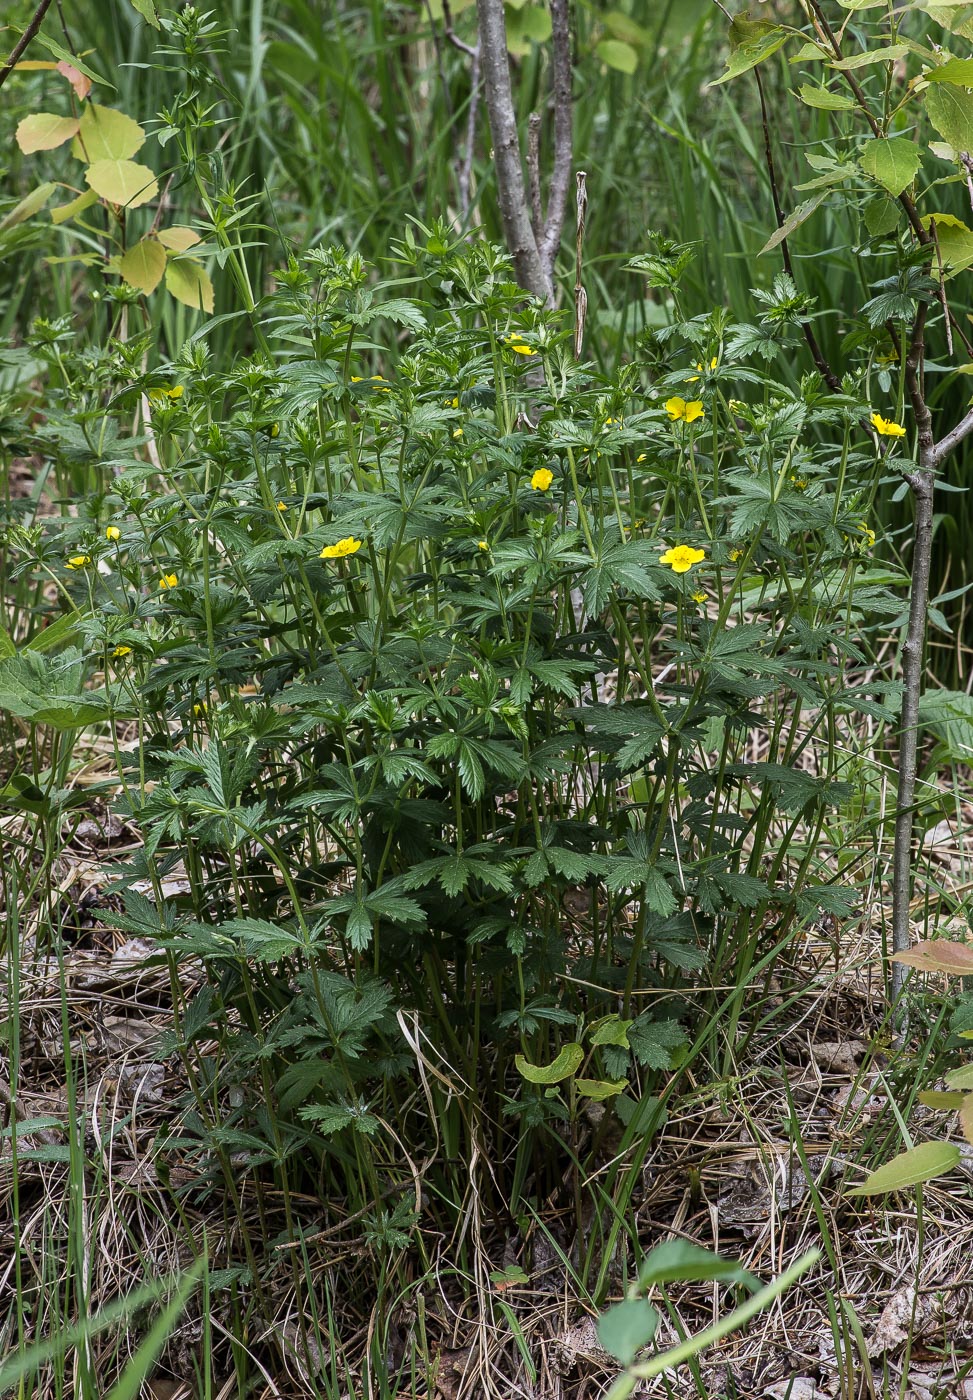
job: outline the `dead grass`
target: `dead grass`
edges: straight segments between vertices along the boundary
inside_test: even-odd
[[[255,1395],[290,1397],[396,1394],[453,1400],[482,1395],[550,1400],[591,1400],[604,1392],[616,1369],[597,1342],[591,1304],[576,1280],[577,1251],[553,1209],[526,1234],[499,1235],[480,1207],[491,1169],[486,1158],[466,1164],[467,1194],[456,1236],[420,1225],[425,1256],[398,1261],[405,1286],[388,1318],[362,1308],[373,1260],[342,1204],[295,1196],[301,1240],[288,1239],[282,1200],[240,1163],[234,1204],[213,1165],[163,1140],[178,1132],[185,1078],[178,1058],[158,1051],[171,1016],[169,972],[144,962],[153,949],[106,925],[103,862],[131,837],[95,803],[55,863],[55,896],[23,926],[20,969],[19,1220],[14,1221],[9,1137],[0,1158],[0,1351],[16,1343],[15,1249],[36,1335],[57,1320],[49,1299],[68,1285],[70,1232],[81,1230],[85,1246],[84,1297],[92,1312],[145,1282],[186,1268],[206,1240],[214,1270],[247,1267],[240,1215],[267,1246],[260,1296],[245,1285],[216,1291],[206,1318],[197,1298],[172,1335],[148,1396],[194,1395],[204,1327],[213,1347],[214,1394],[236,1394],[230,1342],[244,1319]],[[687,1073],[635,1187],[630,1209],[644,1250],[674,1234],[734,1258],[766,1280],[815,1245],[826,1250],[815,1272],[715,1355],[641,1388],[643,1397],[742,1396],[840,1397],[963,1397],[973,1355],[973,1153],[952,1175],[914,1195],[848,1201],[843,1189],[905,1145],[890,1103],[907,1095],[910,1056],[921,1066],[919,1041],[893,1060],[880,978],[880,907],[843,929],[828,920],[794,948],[751,1002],[723,1079],[698,1083]],[[712,1322],[729,1304],[715,1285],[672,1291],[659,1340],[667,1345]],[[62,1000],[66,1007],[86,1168],[84,1200],[72,1199],[63,1128],[28,1124],[69,1119],[62,1039]],[[139,1339],[117,1335],[99,1343],[94,1362],[107,1385]],[[387,1325],[384,1384],[359,1392],[363,1362],[380,1324]],[[945,1116],[919,1107],[908,1124],[916,1140],[951,1132]],[[635,1261],[620,1256],[611,1264],[612,1296],[619,1296]],[[515,1262],[528,1283],[496,1287],[489,1274]],[[956,884],[964,880],[963,832],[954,830]],[[45,922],[64,951],[60,959],[46,951]],[[186,996],[203,972],[182,967]],[[9,1077],[0,1086],[10,1110]]]

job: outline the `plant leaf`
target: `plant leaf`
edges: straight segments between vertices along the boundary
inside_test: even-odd
[[[598,1320],[597,1333],[602,1346],[624,1366],[629,1365],[635,1358],[639,1351],[651,1341],[655,1335],[659,1320],[656,1310],[643,1299],[626,1299],[609,1308]]]
[[[167,289],[174,298],[190,307],[212,313],[214,308],[214,292],[210,278],[200,264],[194,260],[183,259],[178,261],[168,261],[165,272],[165,281]]]
[[[88,103],[82,115],[77,140],[72,148],[73,154],[89,163],[105,160],[127,160],[141,148],[146,138],[145,130],[133,119],[125,113],[93,103]]]
[[[52,210],[51,217],[54,224],[64,223],[98,202],[98,196],[96,191],[90,189],[69,202]]]
[[[921,163],[921,155],[918,147],[912,141],[900,137],[874,139],[868,142],[859,158],[861,168],[879,182],[892,196],[898,196],[912,182]]]
[[[78,132],[80,123],[77,119],[49,113],[37,113],[23,119],[16,128],[16,141],[22,152],[29,154],[37,151],[54,149],[68,140]]]
[[[599,42],[595,48],[595,55],[610,68],[626,74],[633,74],[638,66],[638,53],[631,45],[620,40],[612,39],[607,39]]]
[[[183,252],[201,241],[199,235],[190,228],[182,226],[172,226],[166,229],[159,230],[156,236],[160,244],[174,252]]]
[[[146,238],[128,250],[121,258],[118,264],[119,272],[125,282],[147,294],[151,293],[160,283],[165,272],[167,260],[165,250],[155,238]]]
[[[85,179],[98,195],[115,205],[136,208],[152,200],[158,193],[158,186],[155,176],[149,168],[126,159],[105,159],[94,162],[85,172]]]
[[[18,224],[33,216],[48,202],[57,187],[54,182],[45,182],[26,196],[0,220],[0,231]]]
[[[960,1159],[960,1148],[954,1144],[943,1142],[927,1142],[899,1154],[867,1177],[863,1184],[847,1192],[847,1196],[867,1196],[903,1190],[949,1172],[956,1166]]]
[[[927,972],[941,972],[953,976],[973,975],[973,946],[944,939],[935,939],[921,942],[905,952],[893,955],[891,960]]]
[[[563,1047],[553,1062],[547,1066],[532,1065],[522,1054],[515,1055],[515,1064],[518,1071],[526,1081],[534,1084],[553,1085],[573,1075],[584,1059],[584,1049],[578,1042],[570,1042]]]
[[[760,1282],[737,1262],[728,1260],[688,1241],[675,1239],[656,1246],[644,1260],[639,1270],[639,1286],[646,1289],[657,1284],[678,1281],[722,1281],[742,1284],[755,1293],[760,1286]]]
[[[925,107],[931,121],[945,141],[957,152],[973,152],[973,95],[964,88],[959,88],[947,83],[938,83],[928,89],[925,95]]]

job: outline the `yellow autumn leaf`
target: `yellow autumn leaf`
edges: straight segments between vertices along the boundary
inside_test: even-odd
[[[130,208],[138,207],[152,200],[158,193],[158,184],[152,171],[146,166],[124,159],[102,159],[91,164],[85,172],[85,178],[90,187],[100,196],[113,204]]]
[[[16,127],[16,141],[21,151],[26,154],[53,149],[63,144],[78,132],[80,124],[77,119],[44,112],[25,117]]]
[[[166,269],[166,254],[164,248],[153,238],[146,238],[127,251],[121,258],[118,265],[118,270],[124,281],[130,285],[147,294],[151,293],[160,284]]]
[[[121,112],[93,103],[87,103],[82,115],[77,138],[72,147],[72,153],[77,157],[90,163],[107,160],[126,161],[141,148],[146,138],[145,130],[132,118]]]
[[[211,281],[201,264],[191,259],[182,259],[168,262],[165,272],[165,281],[167,289],[175,299],[190,307],[212,313],[214,306],[214,293]]]
[[[175,252],[183,252],[201,241],[199,235],[190,228],[183,226],[171,226],[170,228],[158,230],[157,240],[166,248]]]

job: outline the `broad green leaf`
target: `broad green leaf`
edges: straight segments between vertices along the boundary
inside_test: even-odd
[[[200,236],[190,228],[183,226],[172,226],[166,229],[159,230],[156,236],[158,240],[165,248],[174,252],[183,252],[200,242]]]
[[[57,187],[54,182],[45,182],[25,197],[0,220],[0,231],[18,224],[33,216],[48,202]]]
[[[960,1148],[952,1143],[927,1142],[900,1154],[868,1176],[863,1184],[847,1192],[847,1196],[868,1196],[903,1190],[944,1174],[952,1170],[960,1160]]]
[[[963,87],[973,87],[973,59],[952,57],[941,65],[927,70],[923,74],[923,78],[930,83],[948,83]]]
[[[644,1299],[626,1299],[609,1308],[599,1319],[597,1325],[598,1338],[602,1346],[623,1365],[627,1366],[633,1361],[640,1350],[651,1342],[657,1330],[659,1318],[655,1309]]]
[[[158,30],[161,27],[156,10],[154,0],[129,0],[134,10],[153,27]]]
[[[75,54],[68,51],[59,43],[42,30],[35,35],[35,42],[52,54],[58,60],[81,72],[94,82],[104,86],[113,87],[106,79],[100,76],[91,69]]]
[[[927,1107],[938,1110],[954,1111],[959,1109],[967,1097],[965,1093],[958,1091],[951,1092],[945,1091],[921,1091],[917,1096],[918,1100]]]
[[[551,36],[552,24],[550,13],[544,6],[524,3],[518,6],[511,12],[509,0],[506,27],[507,49],[514,56],[526,56],[530,51],[532,44],[545,44]]]
[[[68,203],[57,207],[51,211],[52,222],[56,224],[64,223],[98,202],[98,196],[96,191],[90,189]]]
[[[535,1084],[552,1085],[558,1083],[574,1074],[584,1059],[584,1049],[578,1042],[570,1042],[563,1047],[553,1062],[547,1066],[532,1065],[522,1054],[515,1055],[515,1064],[518,1071],[528,1082]]]
[[[856,105],[854,100],[842,93],[834,92],[826,88],[802,83],[798,93],[801,100],[810,107],[826,110],[852,110]]]
[[[58,147],[75,135],[79,129],[80,122],[76,119],[49,113],[38,113],[21,120],[16,129],[16,141],[22,152],[28,154],[41,150],[49,150]]]
[[[606,39],[596,44],[595,55],[610,68],[628,74],[633,74],[638,66],[638,53],[631,45],[620,40],[612,39]]]
[[[8,631],[0,624],[0,659],[16,655],[17,649]]]
[[[578,1094],[596,1101],[602,1101],[621,1093],[628,1087],[628,1082],[625,1078],[614,1081],[603,1081],[579,1078],[575,1080],[575,1087]]]
[[[590,1042],[594,1046],[610,1045],[629,1049],[628,1031],[631,1021],[612,1014],[593,1024],[589,1029]]]
[[[165,250],[155,238],[146,238],[135,245],[124,254],[119,261],[118,270],[125,282],[147,294],[151,293],[160,283],[165,272],[167,260]]]
[[[897,226],[902,208],[897,201],[885,196],[877,196],[865,206],[863,217],[866,228],[872,237],[882,236],[890,232]]]
[[[620,39],[637,48],[652,42],[652,35],[650,31],[626,14],[619,10],[611,10],[601,15],[601,20],[607,30],[616,38]]]
[[[934,232],[939,258],[932,263],[933,270],[938,270],[938,261],[942,262],[945,278],[950,278],[973,264],[973,232],[960,220],[950,215],[935,213],[923,219],[924,226]],[[973,715],[973,701],[963,693],[962,698],[967,713],[966,722],[966,758],[973,754],[973,728],[969,721],[969,716]],[[930,692],[934,705],[943,695],[952,696],[955,692]],[[922,707],[919,714],[925,718]]]
[[[13,807],[19,810],[25,810],[38,815],[47,815],[50,811],[50,800],[41,789],[24,775],[20,774],[13,777],[0,791],[0,805]]]
[[[973,1065],[964,1065],[949,1071],[945,1077],[945,1081],[950,1090],[957,1090],[965,1092],[973,1090]]]
[[[169,261],[165,271],[165,281],[167,289],[175,299],[195,309],[200,309],[211,314],[214,308],[214,294],[212,284],[207,274],[200,264],[194,260],[182,259],[178,261]]]
[[[941,83],[930,87],[925,94],[925,107],[931,121],[944,140],[957,152],[973,152],[973,93],[946,83]]]
[[[873,139],[866,145],[859,158],[861,168],[879,182],[893,196],[898,196],[913,180],[921,162],[920,150],[912,141],[899,137]]]
[[[158,185],[154,174],[148,167],[123,159],[103,159],[95,162],[85,170],[85,179],[98,195],[112,204],[129,208],[136,208],[154,199],[158,193]]]
[[[910,51],[908,45],[900,43],[887,46],[878,50],[861,52],[838,60],[833,60],[830,66],[841,71],[851,71],[885,62],[891,62],[906,56]]]
[[[726,72],[707,86],[715,86],[727,82],[757,66],[779,50],[790,36],[789,31],[768,23],[766,28],[760,28],[755,36],[742,43],[732,50],[727,60]]]
[[[811,216],[823,201],[826,196],[826,192],[819,192],[798,206],[787,218],[782,226],[775,231],[760,250],[760,255],[774,249],[794,232],[799,226]]]
[[[125,113],[89,102],[83,112],[77,139],[71,152],[89,163],[107,160],[120,161],[129,159],[141,148],[146,138],[145,130],[135,121]]]
[[[639,1269],[639,1286],[646,1289],[657,1284],[680,1281],[721,1281],[741,1284],[755,1292],[760,1286],[759,1281],[738,1263],[729,1260],[685,1240],[674,1239],[656,1246],[645,1259]]]

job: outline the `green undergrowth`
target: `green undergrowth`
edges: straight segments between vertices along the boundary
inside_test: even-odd
[[[824,911],[843,918],[860,906],[864,854],[885,822],[861,725],[887,723],[893,686],[870,669],[870,639],[900,611],[896,572],[872,562],[871,497],[890,464],[859,426],[866,407],[854,394],[791,393],[752,363],[753,342],[785,356],[798,338],[805,305],[782,277],[743,326],[722,313],[679,322],[611,379],[573,360],[564,319],[524,300],[498,250],[433,228],[412,233],[396,250],[400,276],[382,287],[359,257],[328,248],[289,263],[255,314],[264,353],[219,367],[198,334],[162,369],[142,376],[131,344],[109,341],[100,357],[75,347],[67,323],[39,326],[28,350],[48,367],[43,420],[22,424],[22,445],[49,460],[54,481],[83,473],[88,488],[71,513],[8,526],[10,577],[38,611],[25,645],[0,663],[0,700],[12,724],[31,733],[5,791],[51,842],[78,800],[57,761],[81,728],[110,737],[117,767],[116,809],[141,836],[138,852],[105,872],[120,908],[103,922],[154,945],[169,974],[174,1019],[161,1050],[182,1065],[179,1115],[157,1144],[158,1162],[189,1166],[195,1193],[219,1192],[244,1223],[250,1191],[290,1241],[303,1237],[307,1196],[354,1222],[361,1258],[348,1277],[392,1307],[405,1259],[429,1270],[434,1238],[462,1238],[472,1164],[480,1229],[525,1240],[551,1210],[577,1286],[598,1307],[637,1248],[631,1208],[643,1161],[690,1064],[732,1074],[781,952]],[[282,1268],[248,1223],[221,1245],[224,1286],[258,1301]],[[639,275],[677,291],[689,250],[662,245],[634,262]],[[207,976],[189,1000],[183,973],[201,964]],[[379,347],[396,336],[395,369]]]

